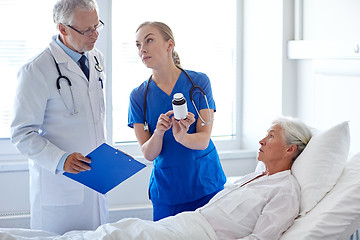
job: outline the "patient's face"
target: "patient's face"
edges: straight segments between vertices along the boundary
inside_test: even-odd
[[[283,159],[286,155],[289,146],[287,145],[286,144],[283,135],[283,130],[280,126],[276,125],[272,125],[274,126],[271,126],[267,133],[266,137],[259,141],[259,142],[261,146],[259,150],[258,156],[258,160],[264,162],[265,166],[270,166],[273,164],[275,164]]]

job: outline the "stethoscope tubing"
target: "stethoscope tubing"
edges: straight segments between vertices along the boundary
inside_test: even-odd
[[[78,112],[76,109],[74,96],[72,88],[72,84],[69,78],[63,75],[62,74],[60,70],[59,65],[56,60],[54,56],[53,55],[54,62],[59,75],[56,81],[56,86],[62,99],[65,106],[71,115],[77,114]],[[65,80],[67,83],[69,87],[71,95],[73,106],[73,110],[71,111],[70,107],[66,104],[61,91],[61,87],[60,84],[61,80]],[[98,72],[102,72],[103,71],[103,67],[100,64],[96,56],[94,56],[95,62],[95,68]],[[101,83],[102,85],[102,82]]]
[[[63,75],[62,74],[60,70],[59,66],[54,57],[53,57],[55,64],[57,70],[59,75],[56,81],[56,85],[60,95],[62,99],[65,106],[71,115],[73,115],[77,113],[78,112],[76,109],[74,97],[72,88],[72,84],[69,78]],[[61,90],[60,81],[65,79],[69,87],[71,95],[73,106],[73,110],[71,111],[70,107],[66,104],[62,94]]]

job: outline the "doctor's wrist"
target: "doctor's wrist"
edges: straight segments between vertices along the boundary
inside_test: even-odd
[[[64,171],[64,165],[67,158],[70,154],[71,153],[65,153],[61,158],[58,164],[56,169],[59,173],[59,171]]]

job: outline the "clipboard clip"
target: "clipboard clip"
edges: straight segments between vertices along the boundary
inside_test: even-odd
[[[129,161],[130,161],[134,158],[128,154],[124,152],[119,149],[115,149],[118,150],[114,153],[117,154],[120,152],[129,157],[130,158]]]

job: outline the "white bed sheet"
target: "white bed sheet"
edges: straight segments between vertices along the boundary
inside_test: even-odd
[[[29,239],[44,240],[54,239],[57,240],[73,240],[77,239],[86,240],[103,240],[107,239],[126,240],[187,240],[191,239],[206,240],[216,240],[217,238],[213,229],[200,213],[194,212],[185,212],[172,217],[170,217],[156,222],[131,218],[121,220],[115,223],[107,224],[101,226],[95,231],[71,231],[61,236],[51,233],[43,231],[38,231],[23,229],[0,229],[0,239],[5,240],[31,240]]]

